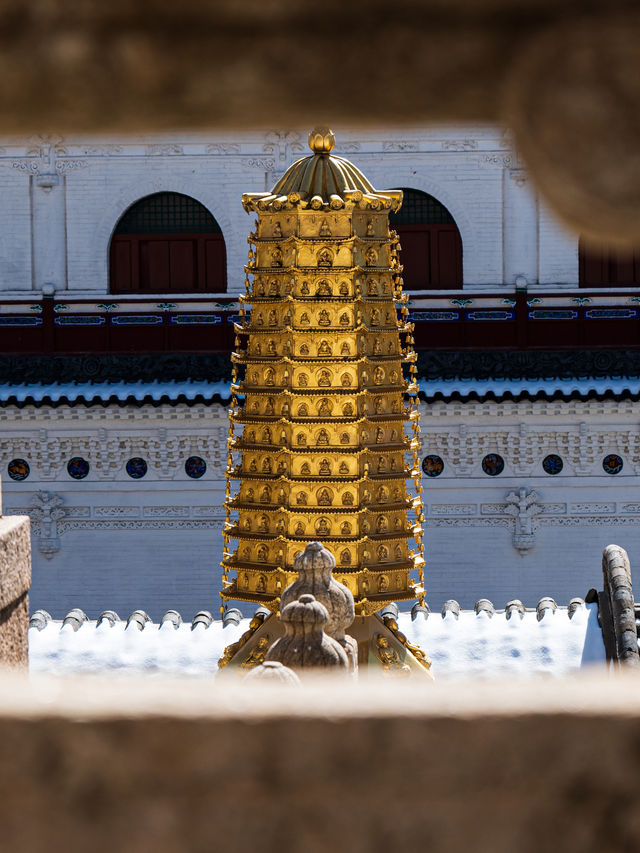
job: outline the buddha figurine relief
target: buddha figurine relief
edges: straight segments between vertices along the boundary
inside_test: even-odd
[[[321,248],[317,255],[317,266],[320,268],[327,268],[332,267],[333,263],[333,255],[331,251],[326,247]]]
[[[321,476],[327,476],[331,474],[331,465],[328,459],[324,458],[320,461],[318,468],[318,474]]]
[[[317,495],[317,500],[318,506],[330,506],[332,501],[331,498],[331,494],[329,490],[325,488],[320,490]]]
[[[326,536],[330,535],[330,526],[327,518],[321,517],[316,524],[315,528],[318,536]]]
[[[369,267],[377,265],[378,259],[378,255],[376,251],[372,246],[365,253],[365,265]]]

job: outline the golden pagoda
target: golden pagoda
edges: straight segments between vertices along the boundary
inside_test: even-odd
[[[330,153],[336,140],[328,128],[317,128],[308,136],[312,154],[293,163],[271,192],[243,194],[244,210],[258,214],[255,229],[248,239],[250,247],[233,363],[223,563],[223,599],[255,602],[277,612],[282,590],[297,577],[293,561],[310,540],[320,540],[336,558],[335,577],[353,592],[357,614],[370,615],[392,601],[423,598],[422,506],[418,456],[419,440],[413,340],[402,285],[398,235],[389,229],[388,215],[402,205],[401,190],[377,191],[353,164]],[[410,363],[408,380],[403,373],[403,363]],[[413,495],[406,486],[413,479]]]

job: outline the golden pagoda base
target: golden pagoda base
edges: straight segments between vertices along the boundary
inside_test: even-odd
[[[388,615],[384,618],[374,615],[357,616],[347,633],[356,639],[358,646],[358,669],[360,678],[366,674],[375,674],[390,678],[411,677],[434,679],[429,658],[420,648],[410,643],[398,628],[394,619]],[[259,625],[245,633],[239,641],[226,648],[217,665],[231,672],[246,672],[262,663],[270,646],[284,634],[284,626],[277,616],[272,614]]]

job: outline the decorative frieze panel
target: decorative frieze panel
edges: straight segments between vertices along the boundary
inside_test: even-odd
[[[145,518],[185,518],[189,517],[189,507],[183,506],[149,506],[144,507],[143,514]]]
[[[19,458],[28,461],[30,481],[68,482],[67,464],[71,458],[80,457],[89,463],[89,479],[100,481],[129,480],[131,476],[127,471],[127,462],[133,458],[142,458],[148,466],[148,480],[189,480],[185,467],[186,460],[195,456],[205,460],[207,471],[215,477],[217,471],[222,472],[222,453],[226,436],[224,428],[216,429],[214,418],[207,435],[188,434],[164,428],[157,431],[156,435],[136,433],[127,435],[120,429],[109,431],[102,429],[95,435],[88,434],[84,413],[81,418],[78,413],[78,432],[73,434],[67,425],[67,435],[57,437],[51,434],[52,430],[25,435],[22,427],[13,434],[0,435],[0,470],[6,471],[6,466],[12,459]],[[131,419],[132,425],[144,420],[144,413],[139,411]],[[30,482],[25,477],[25,488]]]
[[[570,503],[570,515],[601,515],[612,514],[616,512],[616,502],[610,502],[602,503],[594,502],[583,502],[579,503]]]
[[[430,508],[430,515],[438,517],[472,516],[477,514],[477,504],[432,504]]]
[[[60,522],[58,528],[60,535],[70,531],[85,530],[180,530],[184,529],[221,530],[225,519],[202,520],[186,519],[174,520],[170,519],[156,520],[151,519],[139,520],[114,520],[109,522],[93,520],[70,520]]]
[[[425,524],[427,528],[469,527],[474,528],[511,528],[513,546],[522,554],[532,549],[535,544],[536,535],[543,527],[569,527],[610,526],[615,525],[624,527],[637,526],[640,513],[640,502],[603,502],[593,501],[571,502],[542,502],[539,492],[521,487],[506,494],[503,502],[473,504],[439,503],[427,506]]]
[[[599,401],[597,407],[586,401],[583,407],[577,407],[573,400],[562,405],[525,401],[518,403],[422,404],[422,454],[439,456],[443,461],[442,479],[484,476],[481,465],[486,454],[499,454],[504,461],[503,477],[546,477],[561,473],[563,477],[623,477],[640,473],[640,421],[637,410],[629,409],[625,403]],[[542,465],[549,456],[555,464],[548,470]],[[616,467],[610,461],[618,456]]]
[[[124,519],[139,518],[141,510],[140,507],[134,506],[97,506],[93,508],[94,519]]]

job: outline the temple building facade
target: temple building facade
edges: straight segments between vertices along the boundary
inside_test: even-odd
[[[108,139],[39,137],[3,140],[0,146],[0,469],[5,513],[30,513],[33,529],[33,607],[46,607],[55,617],[79,603],[93,616],[111,606],[124,612],[143,607],[156,618],[168,608],[217,611],[222,586],[229,409],[235,407],[230,353],[245,349],[235,332],[260,304],[265,352],[240,354],[241,383],[252,360],[260,360],[256,421],[272,418],[265,409],[284,379],[281,365],[266,386],[270,339],[276,348],[276,361],[285,345],[280,308],[270,303],[271,279],[284,284],[289,232],[285,217],[295,213],[259,211],[259,193],[269,194],[293,162],[308,154],[306,132],[289,130]],[[498,127],[448,126],[377,132],[336,130],[335,154],[350,161],[377,188],[402,191],[402,206],[385,211],[401,247],[398,257],[407,298],[403,322],[412,326],[422,445],[416,451],[423,499],[426,600],[437,609],[450,597],[469,607],[481,596],[500,602],[519,597],[528,606],[549,594],[562,603],[598,584],[597,554],[611,541],[627,548],[633,566],[640,564],[640,505],[634,484],[640,468],[640,264],[634,254],[588,245],[567,231],[535,194],[507,132]],[[309,295],[296,292],[299,326],[307,297],[314,303],[313,354],[297,351],[316,371],[333,370],[335,348],[355,322],[353,276],[344,274],[348,292],[341,295],[339,275],[308,276]],[[292,541],[298,522],[302,541],[331,535],[316,530],[341,498],[331,483],[357,456],[358,475],[391,477],[390,464],[399,465],[390,435],[383,436],[384,453],[363,452],[362,437],[350,434],[349,454],[307,453],[311,478],[328,478],[329,513],[309,509],[290,517]],[[355,407],[363,376],[348,369],[353,386],[296,388],[315,418],[324,398],[333,405],[351,395]],[[362,543],[355,545],[356,498],[339,525],[354,524],[351,534],[337,534],[337,556],[350,551],[343,568],[360,569]],[[312,244],[336,252],[340,210],[318,212]],[[283,266],[258,275],[264,294],[249,292],[244,281],[248,263],[280,247]],[[392,282],[391,238],[360,223],[363,247],[369,238],[387,259],[376,275]],[[263,448],[237,448],[233,465],[263,468]],[[399,330],[382,326],[365,345],[389,347]],[[392,363],[401,353],[366,352],[372,381],[378,358]],[[266,231],[258,231],[252,246],[246,246],[256,214]],[[325,279],[337,291],[325,296],[316,290]],[[390,543],[410,559],[405,540]],[[394,512],[379,512],[391,526]],[[319,473],[326,458],[332,474]]]

